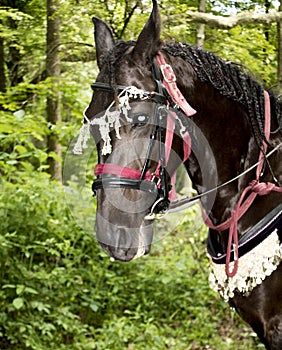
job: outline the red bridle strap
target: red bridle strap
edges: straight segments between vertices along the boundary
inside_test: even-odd
[[[140,170],[136,170],[132,168],[120,166],[115,164],[110,163],[107,163],[103,164],[97,164],[94,169],[94,172],[95,176],[107,174],[105,175],[114,175],[120,177],[128,178],[133,179],[140,179],[141,175],[141,171]],[[144,179],[145,180],[152,181],[154,175],[150,173],[146,173]]]
[[[156,58],[157,63],[163,75],[163,84],[167,90],[170,96],[176,105],[178,105],[188,117],[193,116],[196,112],[196,110],[192,107],[189,104],[177,86],[175,73],[170,65],[166,63],[165,59],[162,53],[159,51],[155,58]]]
[[[173,118],[168,114],[167,118],[166,137],[165,144],[166,156],[166,160],[168,161],[169,160],[172,147],[173,137],[174,137],[175,121],[178,118],[176,113],[171,111],[172,112],[170,112],[173,117]],[[183,156],[182,163],[183,163],[189,158],[191,151],[191,139],[189,133],[186,131],[182,137],[183,137]],[[176,173],[174,173],[171,177],[171,181],[172,189],[169,194],[170,201],[171,200],[176,200],[177,196],[176,190],[175,189],[176,177]],[[160,164],[159,162],[156,172],[158,175],[159,167],[160,169]]]

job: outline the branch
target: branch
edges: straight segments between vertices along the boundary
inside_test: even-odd
[[[230,29],[236,26],[244,24],[267,24],[275,22],[279,22],[282,21],[282,12],[259,13],[251,12],[242,12],[237,15],[229,16],[228,17],[224,16],[219,16],[207,13],[195,12],[189,10],[185,12],[190,22],[197,23],[207,24],[207,25],[221,29]]]
[[[120,38],[122,38],[123,35],[130,20],[134,13],[134,12],[137,8],[139,4],[139,1],[137,1],[135,5],[129,12],[128,16],[125,18],[123,27],[120,34]]]

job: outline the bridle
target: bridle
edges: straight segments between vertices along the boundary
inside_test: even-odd
[[[168,90],[161,80],[162,75],[165,82],[175,84],[175,77],[173,71],[169,71],[170,75],[165,74],[165,69],[171,67],[165,64],[161,64],[154,58],[152,72],[157,87],[157,91],[148,93],[147,100],[155,103],[154,109],[153,124],[145,160],[141,170],[137,170],[109,163],[101,164],[97,164],[94,170],[95,175],[98,177],[92,184],[92,189],[95,196],[99,189],[112,188],[121,188],[139,190],[151,193],[155,196],[155,201],[151,208],[151,213],[159,214],[167,211],[170,204],[169,193],[172,187],[170,178],[167,172],[167,167],[172,140],[167,137],[168,131],[167,124],[173,119],[174,123],[178,121],[183,126],[181,119],[180,107],[176,103],[171,96]],[[152,173],[148,172],[148,168],[153,150],[157,141],[159,150],[159,161],[156,170]],[[91,89],[111,93],[115,93],[114,89],[109,85],[104,83],[96,82],[91,85]],[[118,94],[124,91],[127,87],[118,85],[117,89]],[[183,162],[186,161],[190,154],[190,150],[185,152]],[[184,139],[184,149],[188,147]],[[169,106],[172,112],[169,112]]]
[[[146,100],[150,100],[155,103],[154,112],[154,126],[150,136],[150,140],[145,161],[141,171],[113,164],[98,164],[95,168],[95,175],[99,177],[93,182],[92,188],[95,196],[97,190],[107,188],[125,188],[144,191],[155,195],[156,199],[151,208],[151,213],[144,218],[148,220],[155,219],[157,214],[166,214],[170,210],[174,211],[178,207],[188,206],[203,197],[234,181],[253,169],[256,168],[256,177],[243,190],[229,218],[219,225],[214,225],[208,215],[203,211],[204,221],[209,228],[220,232],[229,229],[226,257],[226,276],[233,277],[237,273],[239,254],[238,231],[237,226],[240,219],[251,206],[257,195],[264,196],[274,191],[282,193],[282,187],[272,174],[275,183],[269,182],[261,182],[262,170],[267,158],[279,149],[282,143],[279,144],[267,153],[268,140],[270,135],[271,111],[269,94],[264,90],[265,112],[265,130],[266,140],[260,149],[258,162],[236,177],[216,187],[191,198],[187,197],[181,200],[170,203],[169,193],[171,188],[171,178],[167,173],[167,164],[170,156],[166,149],[171,149],[172,138],[167,142],[169,132],[167,126],[168,122],[171,118],[169,108],[173,111],[175,118],[182,126],[186,125],[185,115],[189,117],[196,112],[188,103],[177,87],[174,73],[171,67],[164,61],[164,57],[159,53],[154,60],[153,67],[153,75],[157,88],[156,92],[141,91]],[[153,174],[148,171],[149,160],[158,137],[159,143],[159,162],[156,170]],[[117,91],[107,84],[97,82],[92,85],[92,89],[111,93],[122,92],[130,87],[118,86]],[[190,145],[184,155],[183,163],[189,158],[191,150],[191,139],[189,135]],[[189,133],[186,129],[186,133],[181,133],[183,140],[183,149],[189,142],[184,141],[184,135]],[[234,257],[234,266],[231,271],[230,264],[233,253]],[[88,126],[93,124],[85,115]]]
[[[187,196],[170,204],[171,177],[169,178],[166,171],[172,139],[168,142],[166,137],[168,130],[167,125],[171,117],[182,125],[186,125],[189,116],[193,115],[195,112],[183,97],[176,86],[173,91],[170,89],[171,85],[176,85],[175,80],[175,76],[171,67],[167,65],[162,56],[158,56],[154,59],[152,72],[157,88],[157,92],[143,92],[147,100],[155,103],[154,114],[154,126],[150,136],[150,140],[144,164],[141,171],[109,163],[96,165],[94,172],[98,178],[93,182],[92,187],[94,195],[96,195],[97,190],[105,188],[124,188],[144,191],[154,194],[156,199],[151,208],[151,213],[145,217],[149,220],[160,218],[166,213],[181,210],[193,204],[203,197],[215,192],[243,176],[252,170],[261,167],[265,160],[281,147],[281,143],[276,146],[273,150],[263,156],[259,161],[237,176],[226,182],[198,195],[193,197]],[[147,171],[149,160],[158,136],[159,142],[159,162],[157,168],[153,174]],[[114,94],[115,90],[109,85],[101,82],[97,82],[91,85],[92,89]],[[191,145],[187,147],[190,136],[187,131],[182,133],[183,141],[183,148],[189,149],[184,152],[183,163],[189,158],[191,150]],[[118,85],[117,92],[121,93],[129,87]],[[173,99],[171,96],[175,90],[180,95]],[[173,110],[173,116],[169,113],[168,106]],[[181,105],[182,98],[187,104]]]

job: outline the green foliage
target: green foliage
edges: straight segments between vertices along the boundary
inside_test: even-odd
[[[271,88],[276,84],[277,50],[274,42],[265,40],[265,28],[256,26],[243,27],[239,26],[229,30],[220,30],[220,37],[218,34],[219,30],[213,30],[208,32],[205,44],[206,49],[213,52],[222,58],[239,64],[245,70],[267,88]],[[271,25],[270,29],[271,32],[275,31],[275,25]]]
[[[198,224],[199,214],[195,207],[187,214],[180,230],[155,243],[151,255],[128,264],[112,263],[97,245],[95,239],[81,230],[74,221],[66,204],[61,187],[51,182],[44,174],[38,173],[29,182],[18,185],[2,181],[1,203],[0,210],[2,219],[0,238],[0,278],[1,282],[0,297],[0,349],[34,349],[38,350],[57,349],[111,349],[119,350],[132,349],[136,350],[157,349],[238,349],[240,342],[244,341],[244,349],[252,349],[253,340],[249,331],[217,296],[208,287],[208,262],[205,251],[205,242],[206,230]],[[81,196],[79,200],[88,200]]]
[[[143,350],[184,349],[237,350],[243,343],[246,350],[260,347],[250,330],[239,319],[208,287],[208,262],[205,251],[206,230],[202,225],[197,209],[193,209],[184,216],[180,227],[154,244],[150,255],[127,264],[113,263],[98,246],[93,235],[95,204],[91,198],[89,183],[92,178],[92,168],[98,158],[95,152],[82,161],[74,158],[65,167],[66,194],[58,184],[51,182],[46,172],[48,157],[58,158],[46,149],[46,139],[53,127],[46,122],[46,100],[54,88],[54,81],[45,78],[46,32],[45,9],[40,0],[6,1],[0,9],[0,38],[4,40],[6,90],[0,93],[0,172],[1,176],[0,209],[1,218],[0,235],[0,348],[12,350],[107,350]],[[116,36],[128,40],[136,39],[150,13],[151,1],[140,1],[126,27],[124,23],[137,1],[111,1],[61,0],[61,79],[58,87],[61,94],[62,122],[56,125],[56,135],[63,147],[63,161],[68,157],[67,148],[81,124],[82,112],[91,98],[90,84],[97,76],[97,66],[94,57],[92,15],[98,16],[108,22]],[[222,57],[245,65],[268,86],[275,84],[277,39],[276,26],[272,25],[267,28],[270,38],[266,40],[264,27],[237,27],[229,31],[217,30],[206,27],[206,48]],[[172,1],[162,0],[161,5],[163,25],[162,37],[166,40],[177,40],[194,44],[197,25],[185,23],[185,9],[197,9],[197,1],[176,0]],[[238,9],[254,7],[254,2],[208,1],[208,9],[212,12],[229,11],[231,6]],[[165,225],[156,229],[160,237],[169,230]]]

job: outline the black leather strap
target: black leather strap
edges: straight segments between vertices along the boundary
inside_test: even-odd
[[[92,189],[95,196],[97,190],[107,188],[123,188],[139,190],[151,193],[158,195],[158,188],[156,183],[151,181],[145,180],[141,180],[133,179],[118,177],[102,177],[100,178],[95,180],[92,185]]]
[[[269,213],[247,232],[239,239],[239,257],[243,256],[250,251],[259,244],[265,239],[276,229],[281,243],[282,217],[282,203],[274,209]],[[214,263],[221,264],[226,264],[226,254],[218,255],[215,248],[212,243],[209,230],[209,234],[207,242],[207,248],[208,252],[211,256]],[[234,252],[232,250],[231,258],[230,262],[234,260]]]
[[[144,93],[147,93],[148,99],[150,101],[156,102],[157,103],[166,105],[167,101],[167,97],[160,93],[156,92],[145,92],[144,90]],[[115,91],[111,86],[105,83],[100,82],[96,82],[91,84],[92,91],[99,90],[103,92],[114,93]],[[123,91],[128,87],[120,85],[118,85],[117,88],[118,93],[122,92]]]

